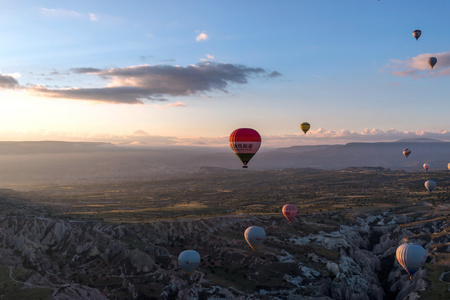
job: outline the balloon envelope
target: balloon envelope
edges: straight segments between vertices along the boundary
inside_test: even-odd
[[[406,148],[406,149],[403,150],[403,155],[404,153],[405,157],[407,157],[411,154],[411,150],[410,150]]]
[[[428,63],[431,67],[433,70],[433,68],[436,64],[437,62],[437,58],[435,57],[431,57],[428,59]]]
[[[448,165],[448,169],[450,170],[450,162]]]
[[[182,252],[181,252],[178,258],[179,265],[189,274],[190,274],[197,268],[200,263],[200,256],[198,252],[194,250],[186,250]]]
[[[297,207],[293,204],[287,204],[283,206],[282,211],[283,215],[286,217],[289,222],[291,222],[297,214],[298,212],[298,211]]]
[[[266,238],[266,234],[263,228],[256,226],[251,226],[246,229],[244,233],[244,236],[247,242],[254,251],[255,251],[259,248],[258,247],[262,245],[265,238]]]
[[[300,127],[302,131],[306,134],[310,128],[310,124],[308,122],[305,122],[301,123]]]
[[[411,277],[420,267],[422,267],[425,262],[427,254],[425,249],[421,245],[411,244],[404,243],[397,248],[396,253],[396,258],[399,263],[408,273]]]
[[[414,30],[412,34],[415,38],[417,41],[418,39],[421,35],[421,30]]]
[[[424,184],[428,191],[430,192],[434,191],[433,190],[436,186],[436,182],[432,180],[427,180]]]
[[[253,129],[249,128],[240,128],[235,130],[230,134],[229,139],[229,143],[232,150],[238,157],[244,165],[243,167],[246,168],[249,161],[256,153],[259,149],[261,144],[261,137],[257,131]]]
[[[427,172],[428,170],[430,167],[431,166],[427,163],[425,163],[424,162],[423,167]]]

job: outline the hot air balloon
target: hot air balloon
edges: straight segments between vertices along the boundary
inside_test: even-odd
[[[296,206],[293,204],[287,204],[283,206],[282,211],[283,215],[286,217],[289,222],[290,223],[294,218],[297,214],[298,210]]]
[[[421,35],[421,30],[414,30],[412,34],[415,38],[417,41],[418,39]]]
[[[431,67],[433,70],[433,68],[436,64],[437,62],[437,58],[435,57],[431,57],[428,59],[428,63]]]
[[[403,150],[403,155],[404,153],[405,157],[407,157],[411,154],[411,150],[410,150],[406,148],[406,149]]]
[[[190,275],[198,266],[200,263],[200,256],[198,252],[194,250],[186,250],[182,252],[181,252],[178,258],[179,265]]]
[[[448,169],[450,170],[450,162],[448,165]]]
[[[259,248],[258,247],[262,245],[265,238],[266,238],[266,234],[263,228],[256,226],[251,226],[246,229],[244,235],[247,242],[254,251],[255,251]]]
[[[431,166],[427,163],[425,163],[424,162],[423,167],[427,172],[428,170],[430,167]]]
[[[427,180],[424,184],[424,185],[429,192],[431,193],[436,186],[436,182],[432,180]]]
[[[425,263],[427,254],[425,249],[420,245],[404,243],[397,248],[396,252],[396,256],[397,260],[402,267],[407,271],[411,278],[418,269]]]
[[[305,122],[301,123],[300,127],[302,131],[306,134],[310,128],[310,124],[308,122]]]
[[[250,160],[256,153],[260,147],[261,143],[261,137],[257,131],[253,129],[249,128],[240,128],[235,130],[230,134],[229,141],[230,146],[232,150],[238,157],[242,162],[244,164],[243,168],[247,168],[247,165]]]

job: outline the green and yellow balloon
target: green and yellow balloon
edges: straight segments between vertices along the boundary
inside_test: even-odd
[[[302,131],[306,134],[310,128],[310,124],[308,122],[304,122],[300,124],[300,127]]]

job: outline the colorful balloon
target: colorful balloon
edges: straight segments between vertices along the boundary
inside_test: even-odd
[[[450,162],[448,165],[448,169],[450,170]]]
[[[298,211],[297,207],[293,204],[287,204],[283,206],[282,211],[283,215],[286,217],[289,222],[290,223],[294,218],[297,215]]]
[[[261,144],[261,137],[257,131],[253,129],[249,128],[240,128],[233,131],[229,137],[229,143],[232,150],[238,157],[242,162],[244,164],[243,168],[247,168],[247,165],[250,160],[256,153],[259,149]]]
[[[404,153],[405,157],[407,157],[411,154],[411,150],[410,150],[406,148],[406,149],[403,150],[403,155]]]
[[[427,180],[424,184],[426,188],[428,191],[429,192],[431,193],[434,189],[436,186],[436,182],[432,180]]]
[[[178,258],[179,265],[190,275],[198,266],[200,263],[200,256],[198,252],[194,250],[186,250],[182,252],[181,252]]]
[[[301,123],[300,127],[302,131],[306,134],[310,128],[310,124],[308,122],[305,122]]]
[[[424,162],[423,167],[427,172],[428,170],[430,167],[431,166],[427,163],[425,163]]]
[[[425,263],[427,254],[425,249],[420,245],[404,243],[397,248],[396,252],[396,256],[397,260],[401,266],[405,269],[410,276],[411,279],[414,273],[418,271],[423,265]]]
[[[265,238],[266,238],[266,234],[263,228],[256,226],[251,226],[246,229],[244,233],[244,236],[247,242],[254,251],[255,251],[262,245]]]
[[[421,30],[414,30],[412,34],[415,38],[417,41],[418,39],[421,35]]]
[[[428,59],[428,63],[431,67],[433,70],[433,68],[436,64],[437,62],[437,58],[435,57],[431,57]]]

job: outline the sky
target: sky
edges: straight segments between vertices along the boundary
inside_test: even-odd
[[[425,137],[450,141],[449,95],[450,59],[449,19],[450,4],[448,0],[426,1],[381,0],[213,1],[44,1],[0,0],[0,141],[36,140],[97,141],[154,146],[180,145],[228,147],[228,136],[235,128],[248,127],[257,130],[268,147],[365,142],[392,141],[406,138]],[[312,125],[306,136],[298,126],[305,121]],[[427,62],[431,56],[438,58],[433,70]],[[423,32],[417,42],[412,34],[417,28]]]

